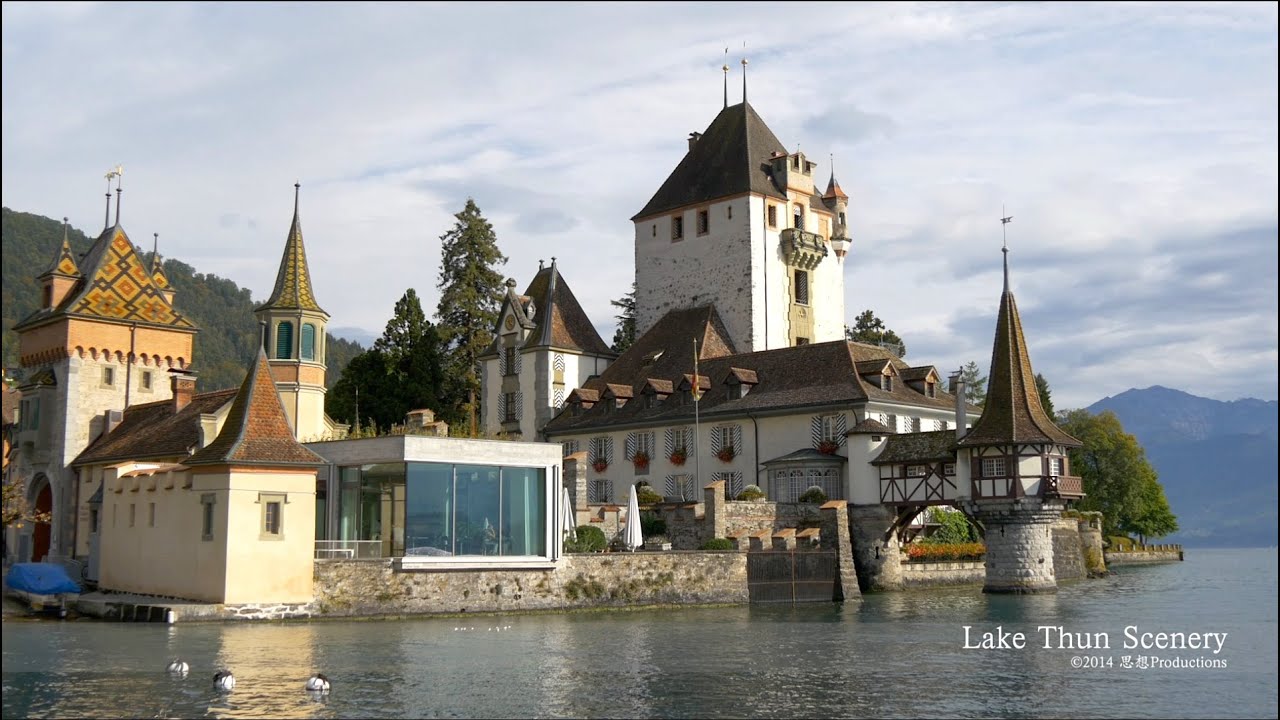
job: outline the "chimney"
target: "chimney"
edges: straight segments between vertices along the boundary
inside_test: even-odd
[[[702,134],[698,132],[691,132],[688,138],[688,147],[689,151],[692,151],[695,145],[699,140]]]
[[[194,372],[172,369],[171,386],[175,414],[179,412],[190,403],[195,391],[196,379]]]
[[[102,435],[109,435],[114,429],[120,425],[123,419],[123,413],[119,410],[108,410],[104,412],[103,421],[103,431]]]
[[[967,433],[967,404],[965,400],[965,384],[961,372],[957,371],[949,377],[949,388],[955,399],[956,429],[956,440],[963,438]]]

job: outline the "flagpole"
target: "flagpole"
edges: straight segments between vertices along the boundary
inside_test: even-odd
[[[695,425],[694,446],[695,468],[695,492],[701,489],[700,466],[700,432],[699,428],[700,422],[699,414],[700,382],[698,364],[698,349],[697,338],[693,337],[694,360],[693,395],[695,410]]]

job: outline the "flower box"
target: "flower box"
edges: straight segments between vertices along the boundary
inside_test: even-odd
[[[820,453],[828,455],[835,455],[839,448],[838,443],[830,440],[824,440],[819,443],[816,448]]]
[[[608,461],[603,459],[598,459],[593,462],[592,466],[595,471],[599,473],[605,472],[609,466]]]
[[[681,466],[685,464],[687,460],[687,452],[682,448],[674,451],[670,454],[669,459],[672,464],[677,466]]]
[[[720,460],[727,463],[732,462],[736,456],[736,453],[734,448],[730,446],[722,448],[716,452],[716,457]]]
[[[637,470],[642,470],[648,467],[650,460],[648,454],[642,451],[637,451],[632,457],[632,462]]]

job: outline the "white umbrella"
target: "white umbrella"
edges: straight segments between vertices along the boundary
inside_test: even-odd
[[[626,515],[626,524],[623,538],[625,546],[630,550],[634,550],[644,544],[642,531],[639,506],[636,488],[631,485]]]
[[[566,486],[562,488],[561,508],[562,522],[562,534],[571,540],[576,538],[576,518],[569,492]]]

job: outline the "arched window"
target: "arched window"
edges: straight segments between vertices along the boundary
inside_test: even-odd
[[[275,357],[278,359],[288,359],[292,357],[292,350],[293,346],[292,333],[293,327],[291,322],[285,321],[277,324],[276,341],[276,350]]]
[[[794,227],[799,230],[804,230],[804,215],[802,207],[798,204],[794,206],[793,212],[794,222]]]
[[[315,345],[315,339],[316,329],[314,324],[308,323],[302,325],[301,340],[301,359],[306,360],[316,360]]]

